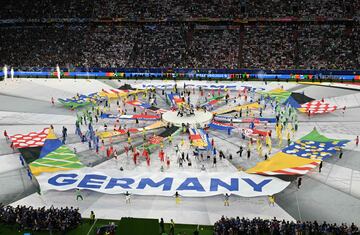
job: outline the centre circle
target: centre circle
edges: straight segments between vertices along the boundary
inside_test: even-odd
[[[188,124],[193,127],[204,127],[211,122],[213,118],[213,114],[210,112],[205,111],[201,110],[195,110],[193,114],[189,115],[188,114],[184,114],[181,116],[178,111],[171,111],[165,112],[162,116],[162,120],[167,123],[173,124],[173,125],[181,127],[183,123],[184,125]]]

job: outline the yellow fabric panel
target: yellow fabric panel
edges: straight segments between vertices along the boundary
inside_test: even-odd
[[[136,94],[144,92],[144,90],[133,90],[135,91],[125,92],[125,91],[121,93],[116,93],[110,92],[112,93],[107,93],[103,91],[98,92],[99,96],[104,97],[108,97],[110,99],[116,99],[120,97],[128,96],[129,95]]]
[[[235,111],[240,111],[241,108],[244,112],[244,108],[246,110],[247,108],[252,109],[258,109],[262,106],[260,105],[256,102],[257,103],[253,103],[239,106],[236,107]]]
[[[105,92],[101,91],[97,94],[99,94],[99,96],[104,97],[108,97],[108,99],[110,94],[109,94]]]
[[[299,82],[299,84],[312,85],[318,85],[322,83],[318,82]],[[324,86],[329,86],[327,84]]]
[[[199,147],[206,147],[207,145],[204,141],[199,139],[200,140],[193,140],[192,142],[192,146]]]
[[[112,131],[105,131],[107,132],[96,133],[97,136],[99,136],[99,138],[104,139],[104,138],[108,138],[120,135],[122,134],[120,132]]]
[[[146,131],[147,130],[150,130],[159,128],[165,126],[165,123],[161,121],[157,121],[159,122],[156,122],[148,126],[144,127]]]
[[[56,135],[55,134],[53,129],[49,128],[49,133],[48,131],[47,139],[58,139]]]
[[[103,139],[117,136],[122,135],[124,135],[119,132],[115,131],[106,131],[102,132],[97,132],[96,135],[100,137],[99,138]],[[142,132],[144,128],[146,130],[151,130],[159,128],[165,126],[165,122],[164,124],[161,120],[143,128],[138,128],[139,132]]]
[[[270,171],[274,171],[281,170],[286,168],[299,167],[309,164],[313,162],[321,162],[317,160],[316,160],[299,157],[281,152],[274,154],[272,157],[265,161],[258,163],[255,167],[251,168],[246,171],[248,173],[253,173]]]
[[[235,111],[240,111],[241,108],[244,112],[247,108],[252,109],[258,109],[262,106],[260,105],[256,102],[254,103],[248,104],[232,107],[227,109],[221,110],[214,112],[212,113],[215,115],[217,115],[230,112]]]
[[[275,93],[280,93],[287,92],[287,91],[281,88],[278,88],[271,90],[269,92],[265,92],[270,94]]]
[[[299,112],[301,112],[305,113],[306,111],[306,109],[304,108],[298,108]]]
[[[75,169],[67,168],[63,168],[47,167],[35,167],[31,165],[29,165],[31,171],[33,175],[37,176],[41,174],[42,173],[49,173],[61,171],[73,170]]]
[[[285,92],[289,92],[281,88],[275,88],[275,89],[268,91],[261,91],[257,93],[264,94],[268,94],[270,95],[275,94],[280,94]]]

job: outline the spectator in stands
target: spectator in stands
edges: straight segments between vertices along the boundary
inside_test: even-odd
[[[25,229],[35,231],[43,230],[62,231],[67,231],[72,229],[78,226],[81,222],[81,216],[77,209],[67,207],[58,209],[53,207],[53,206],[48,209],[42,208],[34,209],[33,207],[19,206],[16,207],[0,205],[0,221],[7,224],[18,224],[20,230]]]
[[[318,224],[317,221],[311,222],[291,221],[277,220],[275,216],[272,220],[256,218],[252,219],[236,217],[237,218],[227,218],[223,216],[221,219],[214,224],[214,234],[217,235],[242,234],[311,234],[357,234],[359,231],[358,227],[353,224],[349,226],[345,223],[343,223],[339,226],[335,224],[332,224],[324,222],[322,224]]]

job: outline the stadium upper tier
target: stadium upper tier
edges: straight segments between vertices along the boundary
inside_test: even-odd
[[[54,67],[57,63],[62,67],[125,67],[129,68],[138,67],[146,68],[155,67],[178,68],[225,68],[234,69],[238,68],[261,69],[358,69],[360,64],[360,43],[360,26],[354,22],[312,23],[252,23],[236,25],[228,25],[192,23],[167,23],[130,24],[114,25],[88,24],[23,24],[15,26],[6,25],[1,27],[0,42],[0,66],[6,64],[13,67],[31,66],[36,67]]]
[[[78,17],[83,18],[132,18],[136,17],[143,18],[150,18],[187,17],[238,18],[267,17],[269,18],[284,17],[319,17],[342,18],[352,18],[360,15],[360,5],[359,1],[338,0],[301,0],[297,1],[283,0],[274,1],[272,0],[199,0],[195,1],[183,0],[165,0],[161,1],[155,0],[144,1],[140,0],[98,0],[94,1],[86,0],[70,0],[66,1],[46,0],[39,1],[25,0],[10,0],[2,4],[0,11],[0,19],[34,18],[74,18]]]

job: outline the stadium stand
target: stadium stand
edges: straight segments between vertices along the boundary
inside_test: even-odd
[[[359,27],[360,5],[359,1],[312,0],[290,1],[257,0],[185,1],[171,0],[159,1],[104,1],[73,0],[62,2],[53,0],[39,1],[12,1],[5,2],[0,10],[0,25],[2,33],[0,35],[0,67],[5,64],[15,67],[54,67],[56,63],[63,67],[122,67],[133,68],[137,67],[196,68],[215,68],[298,69],[357,69],[360,64],[360,47],[358,42],[360,38]]]

